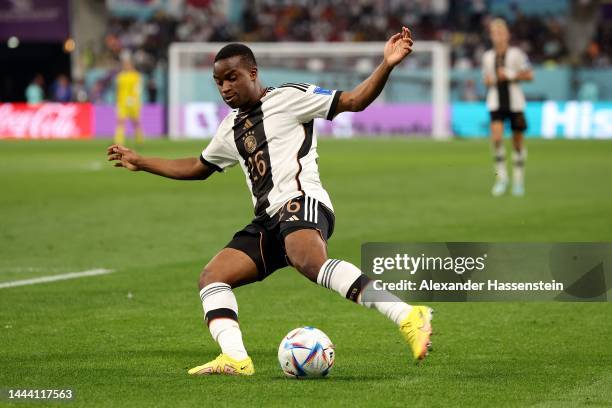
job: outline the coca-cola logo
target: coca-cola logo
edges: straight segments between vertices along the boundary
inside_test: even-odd
[[[84,129],[79,116],[79,115],[85,107],[77,104],[60,104],[50,103],[48,104],[35,105],[13,104],[0,104],[0,136],[19,138],[70,138],[87,136],[91,129]]]

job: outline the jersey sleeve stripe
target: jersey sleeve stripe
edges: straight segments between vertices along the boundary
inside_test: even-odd
[[[311,85],[307,83],[294,83],[288,82],[290,83],[285,83],[285,85],[293,85],[306,88],[307,90]]]
[[[280,88],[292,88],[297,89],[303,92],[306,92],[308,88],[292,84],[284,84],[279,87]]]
[[[328,114],[326,119],[328,120],[332,120],[336,115],[336,111],[338,103],[340,96],[342,93],[342,91],[336,91],[329,109]]]
[[[200,160],[204,165],[212,168],[216,171],[218,172],[222,172],[223,170],[222,168],[217,165],[213,163],[212,163],[204,158],[203,155],[200,155]]]
[[[279,87],[280,88],[292,88],[302,91],[300,92],[305,92],[308,90],[303,88],[302,88],[292,85],[284,85]]]

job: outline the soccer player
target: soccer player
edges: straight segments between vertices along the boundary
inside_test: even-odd
[[[116,102],[117,112],[117,124],[115,134],[115,143],[120,144],[125,144],[125,126],[126,120],[130,120],[134,127],[136,143],[140,144],[143,143],[144,139],[140,124],[141,96],[141,76],[138,71],[134,69],[132,62],[128,57],[122,60],[122,69],[118,75],[116,80],[117,92]]]
[[[504,19],[494,19],[490,25],[490,34],[494,49],[489,50],[483,54],[482,67],[485,84],[488,88],[487,97],[487,107],[490,112],[492,145],[494,153],[496,180],[492,190],[493,196],[501,196],[506,192],[508,181],[503,140],[504,124],[506,120],[510,121],[513,143],[513,169],[512,194],[518,196],[524,195],[524,169],[527,152],[524,146],[524,132],[527,126],[524,114],[525,104],[525,98],[520,86],[519,81],[532,81],[533,75],[527,56],[520,48],[509,46],[510,34]]]
[[[249,375],[254,374],[254,366],[244,347],[238,319],[238,306],[232,289],[263,279],[278,269],[290,265],[312,281],[366,307],[376,309],[396,323],[411,348],[413,357],[418,360],[426,356],[430,342],[432,310],[428,307],[408,305],[389,293],[393,301],[379,302],[361,298],[362,289],[371,284],[358,267],[346,261],[328,258],[327,241],[333,233],[335,218],[330,198],[320,183],[317,161],[317,139],[313,124],[315,118],[331,119],[343,111],[362,111],[380,94],[393,68],[412,52],[412,42],[410,30],[403,28],[401,32],[392,36],[385,45],[383,61],[367,79],[351,91],[329,90],[303,83],[288,83],[277,88],[263,87],[259,81],[256,60],[250,49],[243,44],[230,44],[221,49],[215,57],[213,76],[223,100],[233,109],[221,123],[215,136],[199,157],[173,160],[144,157],[118,144],[108,147],[108,159],[114,161],[116,166],[135,171],[141,170],[166,177],[185,180],[202,180],[235,164],[240,164],[252,195],[255,217],[244,229],[236,233],[229,243],[204,267],[199,279],[200,297],[210,333],[221,349],[221,354],[214,360],[189,370],[189,374],[200,375],[216,374]]]

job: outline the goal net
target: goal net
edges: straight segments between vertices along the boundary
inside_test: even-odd
[[[440,139],[448,138],[450,134],[449,115],[449,50],[445,44],[438,42],[417,42],[411,55],[395,68],[382,93],[372,105],[364,111],[356,113],[346,112],[338,115],[332,123],[321,119],[314,122],[320,134],[338,137],[369,136],[403,136],[426,135]],[[361,43],[285,43],[248,43],[257,58],[260,78],[264,86],[278,86],[286,82],[311,83],[327,89],[350,90],[367,78],[382,59],[384,44],[379,42]],[[169,52],[169,70],[168,127],[170,137],[174,139],[191,138],[208,138],[213,136],[219,123],[229,110],[220,97],[212,77],[214,55],[226,44],[220,43],[172,43]]]

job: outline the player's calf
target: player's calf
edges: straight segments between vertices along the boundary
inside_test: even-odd
[[[524,181],[524,173],[525,163],[527,156],[527,150],[519,143],[515,146],[515,150],[513,152],[513,172],[512,176],[513,181],[512,194],[516,196],[521,196],[525,194]]]
[[[200,296],[203,308],[205,321],[213,338],[220,346],[222,353],[218,358],[206,364],[195,367],[188,372],[192,374],[205,375],[214,374],[237,375],[251,375],[255,370],[244,346],[238,319],[238,305],[232,288],[256,280],[257,276],[257,269],[253,261],[242,252],[229,248],[225,248],[208,263],[201,273],[199,278]]]
[[[431,309],[423,306],[417,306],[413,307],[389,292],[385,291],[377,292],[375,298],[365,299],[363,295],[364,291],[371,283],[370,279],[357,267],[349,262],[337,259],[329,259],[322,266],[317,277],[317,283],[329,289],[336,291],[347,299],[366,307],[376,309],[398,325],[402,334],[410,346],[414,358],[420,360],[424,358],[430,345],[431,323]]]
[[[285,239],[286,253],[295,268],[314,282],[322,286],[335,291],[345,298],[368,307],[375,307],[398,325],[410,312],[411,307],[389,293],[390,298],[386,298],[384,302],[363,302],[360,296],[364,288],[369,284],[370,280],[361,270],[351,263],[337,259],[327,259],[327,253],[325,243],[316,230],[310,229],[301,229],[287,235]]]
[[[317,230],[307,228],[292,232],[285,237],[285,248],[288,258],[296,269],[311,280],[322,286],[335,291],[347,299],[367,307],[375,309],[386,316],[400,327],[400,331],[410,346],[415,359],[421,359],[425,357],[429,344],[429,336],[431,332],[430,318],[422,311],[430,309],[418,306],[414,308],[392,294],[385,291],[376,294],[376,299],[363,299],[362,294],[367,286],[371,284],[370,279],[357,267],[349,262],[338,259],[327,259],[327,248],[323,239]]]

